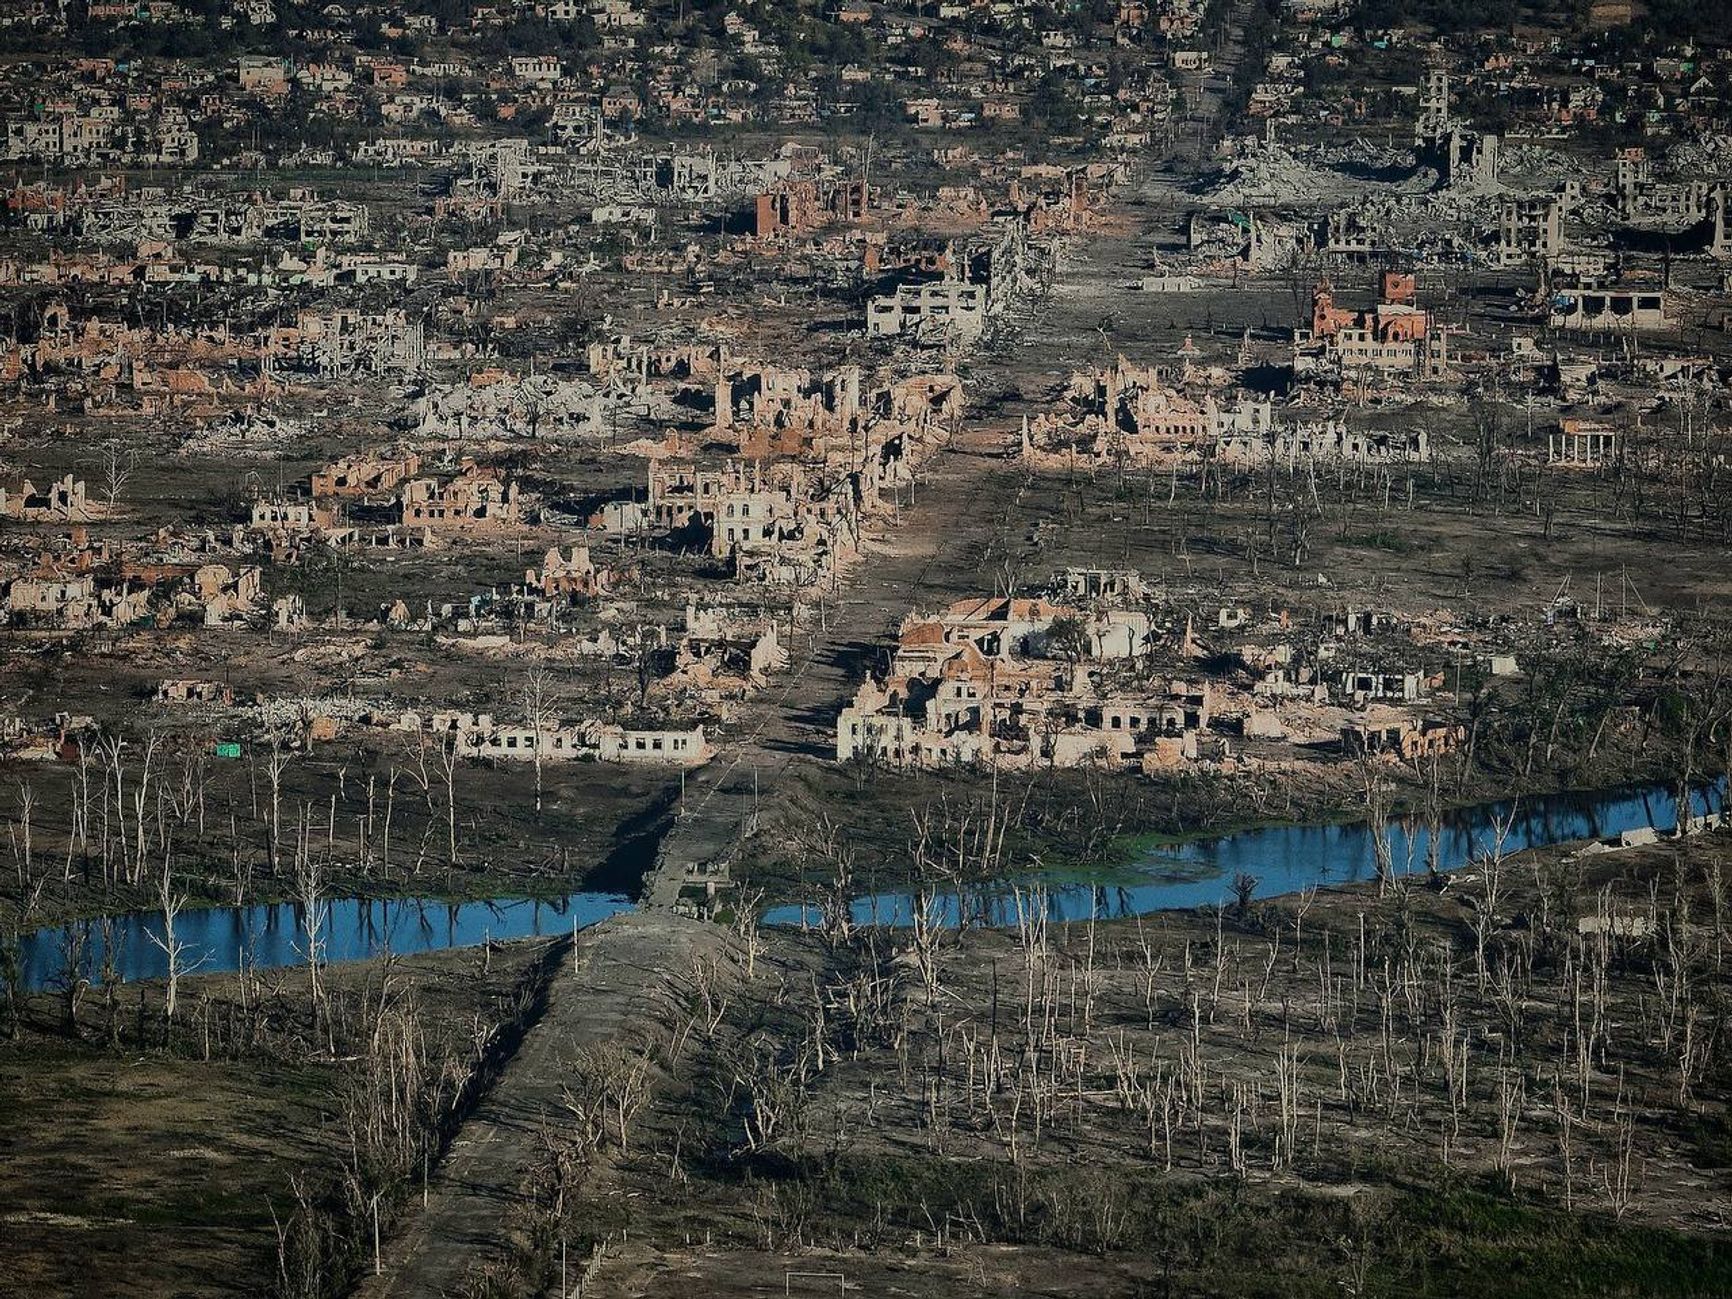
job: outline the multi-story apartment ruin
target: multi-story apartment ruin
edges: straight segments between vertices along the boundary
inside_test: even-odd
[[[858,553],[860,516],[855,480],[848,474],[826,473],[789,460],[769,463],[730,461],[716,468],[662,462],[651,465],[648,508],[655,525],[666,530],[701,529],[710,554],[733,561],[738,578],[775,584],[805,586],[829,581]]]
[[[403,309],[392,308],[377,314],[345,309],[328,310],[308,309],[297,313],[295,325],[280,327],[269,336],[269,354],[275,362],[330,378],[366,374],[381,375],[391,372],[411,372],[421,370],[426,356],[423,321],[410,318]]]

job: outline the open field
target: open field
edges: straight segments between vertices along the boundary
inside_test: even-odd
[[[498,1057],[515,1049],[516,1035],[533,1017],[550,947],[530,944],[327,968],[313,993],[305,971],[181,977],[176,1020],[166,1027],[161,984],[80,990],[69,1029],[65,991],[27,999],[8,1011],[6,1049],[0,1064],[0,1108],[8,1116],[0,1149],[7,1285],[33,1295],[266,1293],[291,1287],[296,1272],[350,1276],[371,1240],[344,1223],[351,1198],[385,1191],[381,1220],[388,1226],[424,1149],[429,1163],[437,1159]],[[376,1073],[382,1048],[396,1051],[398,1075],[384,1083]],[[392,1147],[374,1141],[392,1128]]]
[[[0,1072],[0,1088],[9,1118],[4,1151],[8,1285],[23,1293],[50,1295],[137,1293],[226,1295],[245,1282],[267,1285],[271,1272],[272,1206],[289,1204],[288,1178],[305,1170],[316,1176],[328,1168],[333,1154],[320,1132],[334,1098],[330,1069],[318,1065],[189,1060],[158,1056],[124,1058],[49,1041],[25,1053],[14,1049]]]

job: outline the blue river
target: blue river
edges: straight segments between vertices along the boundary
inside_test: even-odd
[[[1053,921],[1126,918],[1162,911],[1216,905],[1233,899],[1233,881],[1242,873],[1256,878],[1255,897],[1264,898],[1375,879],[1376,846],[1370,824],[1365,822],[1258,827],[1149,849],[1127,865],[1113,870],[1111,884],[1079,882],[1046,883],[1044,895],[1045,914]],[[1675,793],[1669,788],[1650,786],[1616,791],[1571,792],[1477,805],[1443,814],[1438,859],[1440,871],[1456,871],[1493,850],[1503,825],[1503,853],[1573,841],[1608,838],[1650,826],[1669,832],[1678,822]],[[1019,906],[1029,906],[1027,880],[1021,901],[1004,883],[934,896],[928,914],[942,925],[1014,926]],[[1392,819],[1386,828],[1395,873],[1425,873],[1430,830],[1410,819]],[[856,924],[909,925],[918,899],[905,891],[859,896],[850,907]],[[1691,791],[1691,816],[1719,811],[1725,800],[1725,778]],[[771,908],[763,918],[767,924],[817,923],[820,907],[812,903]]]
[[[1122,918],[1231,901],[1235,877],[1245,873],[1257,879],[1254,896],[1263,898],[1374,879],[1375,843],[1369,823],[1263,826],[1151,849],[1112,872],[1113,883],[1061,882],[1044,885],[1044,908],[1052,921]],[[322,959],[339,962],[480,945],[489,941],[565,934],[632,909],[633,902],[618,893],[580,892],[542,901],[517,898],[457,903],[426,899],[332,900],[322,931]],[[1563,793],[1452,810],[1444,815],[1439,856],[1441,870],[1458,870],[1492,851],[1502,825],[1504,853],[1565,842],[1609,838],[1651,826],[1668,832],[1679,822],[1673,790],[1658,785],[1626,790]],[[305,961],[301,910],[294,902],[238,907],[188,908],[177,919],[177,941],[187,945],[183,969],[199,973],[293,966]],[[1025,880],[1021,900],[1012,884],[1002,881],[973,890],[936,895],[932,915],[942,924],[1014,925],[1032,880]],[[115,915],[118,972],[124,981],[165,976],[166,956],[150,937],[163,935],[161,912],[141,911]],[[38,990],[55,986],[64,967],[65,927],[47,927],[21,936],[24,986]],[[1394,819],[1386,827],[1396,872],[1424,873],[1430,832],[1411,819]],[[908,925],[918,901],[905,891],[855,897],[850,910],[859,924]],[[820,908],[810,903],[772,907],[762,917],[769,926],[816,923]],[[1724,809],[1727,796],[1723,779],[1694,789],[1689,800],[1692,817]],[[89,924],[84,970],[93,979],[102,966],[101,926]]]
[[[428,899],[340,899],[330,902],[321,933],[321,958],[337,962],[367,959],[390,952],[401,955],[479,945],[489,941],[566,934],[632,908],[632,902],[621,894],[581,892],[549,900],[510,899],[459,903]],[[200,973],[292,966],[304,963],[303,908],[286,902],[238,907],[188,907],[176,918],[176,941],[186,946],[182,969]],[[150,938],[163,936],[163,918],[159,910],[116,914],[117,971],[124,981],[165,977],[167,970],[166,954]],[[20,945],[25,986],[37,990],[56,986],[64,969],[65,927],[49,927],[22,936]],[[86,974],[94,980],[103,962],[100,924],[88,924]]]

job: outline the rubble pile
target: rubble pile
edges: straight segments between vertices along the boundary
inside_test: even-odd
[[[1436,188],[1439,178],[1434,170],[1421,166],[1399,181],[1373,180],[1353,173],[1358,171],[1410,165],[1410,156],[1363,145],[1327,153],[1307,151],[1307,157],[1286,146],[1255,141],[1203,186],[1202,195],[1211,205],[1241,207],[1301,205],[1348,201],[1364,193],[1424,193]]]
[[[177,449],[179,455],[189,458],[228,457],[238,459],[266,461],[278,458],[290,447],[303,442],[309,436],[305,422],[275,411],[246,406],[219,418],[198,422],[183,436]]]
[[[498,371],[475,375],[467,383],[434,385],[413,401],[410,410],[413,436],[432,439],[549,438],[556,439],[599,437],[603,427],[604,396],[586,381],[533,374],[518,378]]]

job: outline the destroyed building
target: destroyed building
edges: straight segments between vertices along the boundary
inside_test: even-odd
[[[1207,685],[1175,680],[1131,695],[1094,682],[1086,661],[1134,656],[1147,626],[1146,618],[1127,611],[1100,611],[1090,616],[1039,600],[965,600],[936,615],[911,615],[902,625],[897,648],[885,679],[865,681],[837,722],[836,759],[920,768],[975,764],[1012,767],[1100,765],[1152,772],[1196,759],[1198,735],[1210,722],[1210,694]]]
[[[1300,377],[1324,371],[1347,377],[1374,371],[1387,376],[1406,376],[1422,382],[1442,379],[1449,365],[1448,330],[1427,310],[1417,306],[1415,280],[1411,274],[1385,270],[1380,277],[1378,299],[1371,308],[1357,311],[1335,306],[1332,283],[1322,279],[1313,290],[1310,328],[1294,332],[1294,371]]]
[[[473,372],[466,383],[431,385],[411,407],[415,437],[446,439],[536,437],[579,438],[600,436],[603,426],[604,397],[586,382],[540,374],[516,376],[495,368]]]
[[[1113,367],[1073,374],[1063,406],[1024,423],[1020,454],[1027,463],[1044,468],[1136,467],[1165,468],[1208,461],[1237,466],[1337,461],[1366,464],[1418,462],[1429,458],[1429,437],[1421,427],[1392,432],[1350,428],[1341,416],[1308,417],[1277,411],[1270,400],[1241,392],[1219,393],[1200,385],[1185,370],[1173,376],[1159,367],[1133,365],[1121,357]]]
[[[1567,467],[1592,468],[1608,463],[1615,456],[1618,440],[1618,429],[1602,422],[1578,419],[1563,419],[1555,431],[1548,433],[1547,446],[1548,463]]]
[[[830,582],[859,553],[860,517],[855,481],[847,474],[828,474],[789,460],[769,463],[730,461],[714,470],[680,463],[655,463],[650,466],[648,510],[658,527],[670,530],[700,529],[710,555],[731,560],[738,578],[778,585],[807,586]]]
[[[28,522],[88,522],[96,517],[97,507],[86,499],[86,484],[69,473],[49,484],[47,490],[40,490],[27,478],[14,489],[0,484],[0,516]]]
[[[325,378],[418,371],[425,362],[424,324],[398,308],[375,314],[349,310],[308,310],[297,313],[295,325],[274,329],[269,342],[269,355],[276,363],[308,371]]]
[[[525,571],[524,584],[525,590],[545,600],[562,600],[593,599],[607,592],[612,578],[611,570],[594,564],[588,546],[574,543],[566,556],[557,546],[548,550],[539,569],[530,568]]]
[[[457,476],[451,479],[417,478],[403,482],[400,522],[403,526],[441,531],[482,532],[515,525],[520,519],[520,497],[517,484],[496,468],[465,460]]]
[[[1026,215],[996,219],[991,235],[972,241],[966,249],[945,259],[952,269],[940,280],[898,284],[892,293],[871,298],[867,305],[867,334],[874,338],[903,338],[922,343],[947,343],[967,346],[979,340],[990,322],[1026,293],[1046,272],[1052,253],[1046,240],[1031,240]]]
[[[906,483],[922,462],[957,429],[964,407],[962,382],[951,374],[916,374],[863,392],[864,380],[858,366],[819,376],[769,365],[732,363],[724,357],[718,363],[715,393],[716,435],[731,441],[740,456],[754,460],[793,456],[857,476],[863,485],[874,489]]]
[[[311,475],[310,494],[317,499],[342,498],[361,498],[394,495],[402,483],[420,472],[421,458],[418,452],[404,451],[396,453],[351,455],[344,457]]]

